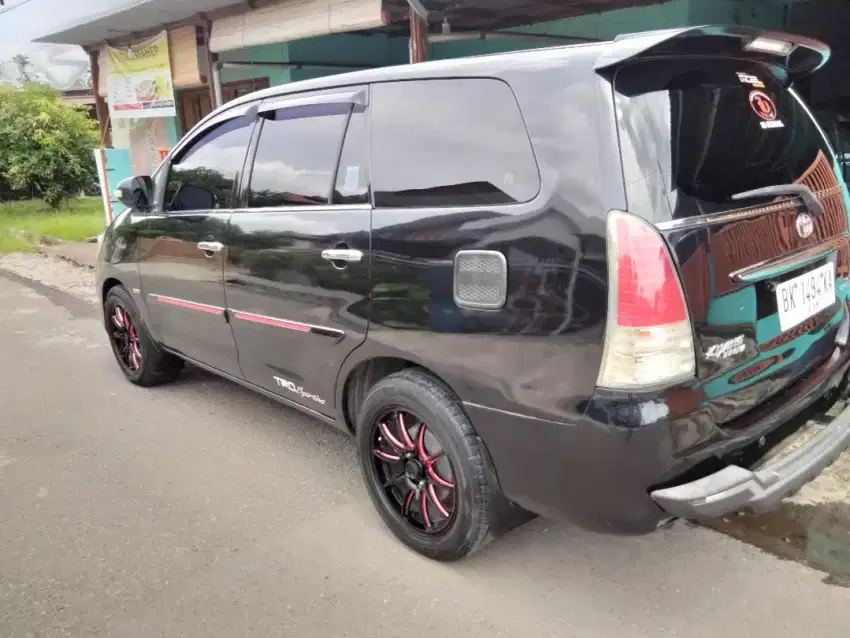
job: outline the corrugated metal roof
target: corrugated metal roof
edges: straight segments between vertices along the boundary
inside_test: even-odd
[[[241,4],[242,0],[129,0],[113,0],[104,8],[104,0],[91,3],[88,8],[100,8],[100,11],[89,12],[80,17],[77,3],[64,3],[73,5],[77,11],[77,17],[59,25],[51,25],[50,31],[46,29],[32,39],[37,42],[63,44],[90,45],[155,28],[161,25],[181,21],[201,12],[206,12],[232,5]],[[28,6],[49,2],[53,0],[32,0]],[[2,30],[2,19],[0,15],[0,30]],[[19,11],[24,12],[23,6]]]

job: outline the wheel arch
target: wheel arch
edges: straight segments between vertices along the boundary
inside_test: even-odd
[[[461,410],[466,413],[461,396],[443,376],[424,363],[398,353],[386,352],[374,352],[356,357],[354,353],[344,365],[339,377],[342,381],[337,384],[337,403],[342,426],[351,434],[355,434],[357,411],[362,404],[370,388],[387,376],[406,369],[416,369],[428,374],[444,386],[459,401]],[[494,534],[500,535],[533,518],[533,516],[512,503],[504,496],[496,467],[485,440],[478,436],[479,441],[487,469],[488,483],[492,494],[490,508],[491,523]],[[474,431],[476,425],[469,419]]]
[[[109,277],[105,278],[101,286],[101,304],[105,303],[106,297],[109,291],[113,288],[117,286],[123,286],[124,284],[116,277]]]
[[[348,362],[340,377],[344,381],[338,384],[338,403],[343,424],[350,433],[355,433],[357,412],[364,400],[370,388],[387,376],[406,369],[418,369],[432,376],[456,396],[457,392],[451,386],[441,375],[415,359],[393,354],[383,353],[360,358],[355,362]]]

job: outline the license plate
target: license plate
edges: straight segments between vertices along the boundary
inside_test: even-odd
[[[776,297],[781,331],[784,332],[803,322],[834,303],[836,299],[835,288],[835,264],[830,262],[809,272],[779,284],[776,289]]]

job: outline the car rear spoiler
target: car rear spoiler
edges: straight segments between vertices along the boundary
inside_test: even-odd
[[[830,59],[830,46],[817,40],[787,33],[740,26],[702,26],[620,35],[608,46],[595,65],[596,72],[612,81],[617,70],[627,63],[645,59],[686,56],[724,57],[745,59],[783,67],[786,71],[790,82],[799,80],[818,70]]]

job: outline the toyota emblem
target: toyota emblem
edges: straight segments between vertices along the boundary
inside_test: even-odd
[[[811,235],[814,229],[814,224],[811,216],[805,213],[801,213],[796,220],[796,228],[800,237],[805,239]]]

